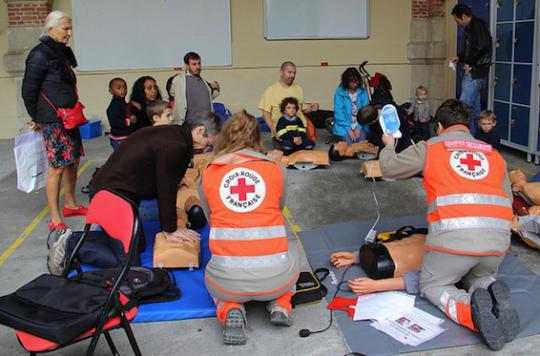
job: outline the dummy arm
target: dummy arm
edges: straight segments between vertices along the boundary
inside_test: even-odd
[[[349,287],[356,295],[368,294],[370,293],[386,291],[401,290],[405,289],[405,283],[402,277],[393,277],[395,278],[390,278],[378,280],[374,280],[370,278],[358,278],[349,280],[347,283]]]

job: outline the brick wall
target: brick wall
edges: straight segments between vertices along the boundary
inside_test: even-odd
[[[435,17],[444,17],[445,15],[444,8],[445,10],[445,0],[412,0],[412,15],[413,19],[419,19]]]
[[[9,26],[43,25],[45,19],[47,15],[51,10],[51,5],[47,2],[26,2],[22,1],[20,2],[11,2],[7,4]]]

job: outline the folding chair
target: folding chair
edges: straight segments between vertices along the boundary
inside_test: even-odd
[[[109,333],[112,329],[123,328],[128,338],[135,355],[141,354],[129,323],[137,315],[137,308],[118,290],[131,265],[132,257],[136,252],[140,226],[137,205],[113,191],[102,190],[95,195],[88,208],[84,231],[61,276],[43,274],[11,294],[0,298],[0,323],[15,329],[19,342],[31,355],[54,350],[91,338],[86,355],[92,355],[100,337],[103,333],[113,355],[119,355]],[[122,242],[125,251],[128,255],[127,261],[118,274],[107,286],[92,284],[81,279],[84,274],[77,260],[77,254],[87,236],[92,224],[99,225],[113,238]],[[75,269],[74,276],[67,277]]]

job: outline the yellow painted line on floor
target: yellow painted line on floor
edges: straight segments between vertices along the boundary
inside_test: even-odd
[[[299,226],[295,224],[291,214],[286,205],[283,210],[283,214],[295,237],[298,242],[300,247],[305,255],[306,254],[302,243],[298,235],[302,230]]]
[[[45,216],[49,212],[49,208],[47,205],[32,221],[23,231],[19,236],[3,253],[0,257],[0,268],[10,256],[25,240],[32,232]],[[79,168],[77,174],[78,178],[89,166],[92,160],[88,160],[83,166]],[[60,196],[62,196],[64,192],[63,187],[60,192]]]

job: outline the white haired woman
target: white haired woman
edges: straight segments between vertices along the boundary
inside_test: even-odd
[[[69,15],[60,11],[52,11],[46,18],[43,32],[39,39],[39,44],[31,50],[26,61],[26,68],[22,86],[22,96],[27,110],[31,118],[29,124],[32,129],[42,131],[47,152],[49,166],[46,182],[46,193],[51,215],[49,222],[49,231],[62,230],[66,228],[63,217],[78,215],[86,215],[86,207],[76,204],[75,195],[75,189],[79,159],[84,153],[81,138],[78,128],[69,130],[65,129],[54,108],[73,108],[78,100],[76,85],[76,77],[72,69],[78,65],[71,49],[67,45],[72,34],[72,21]],[[64,203],[61,216],[59,206],[60,187],[63,179],[65,192]]]

